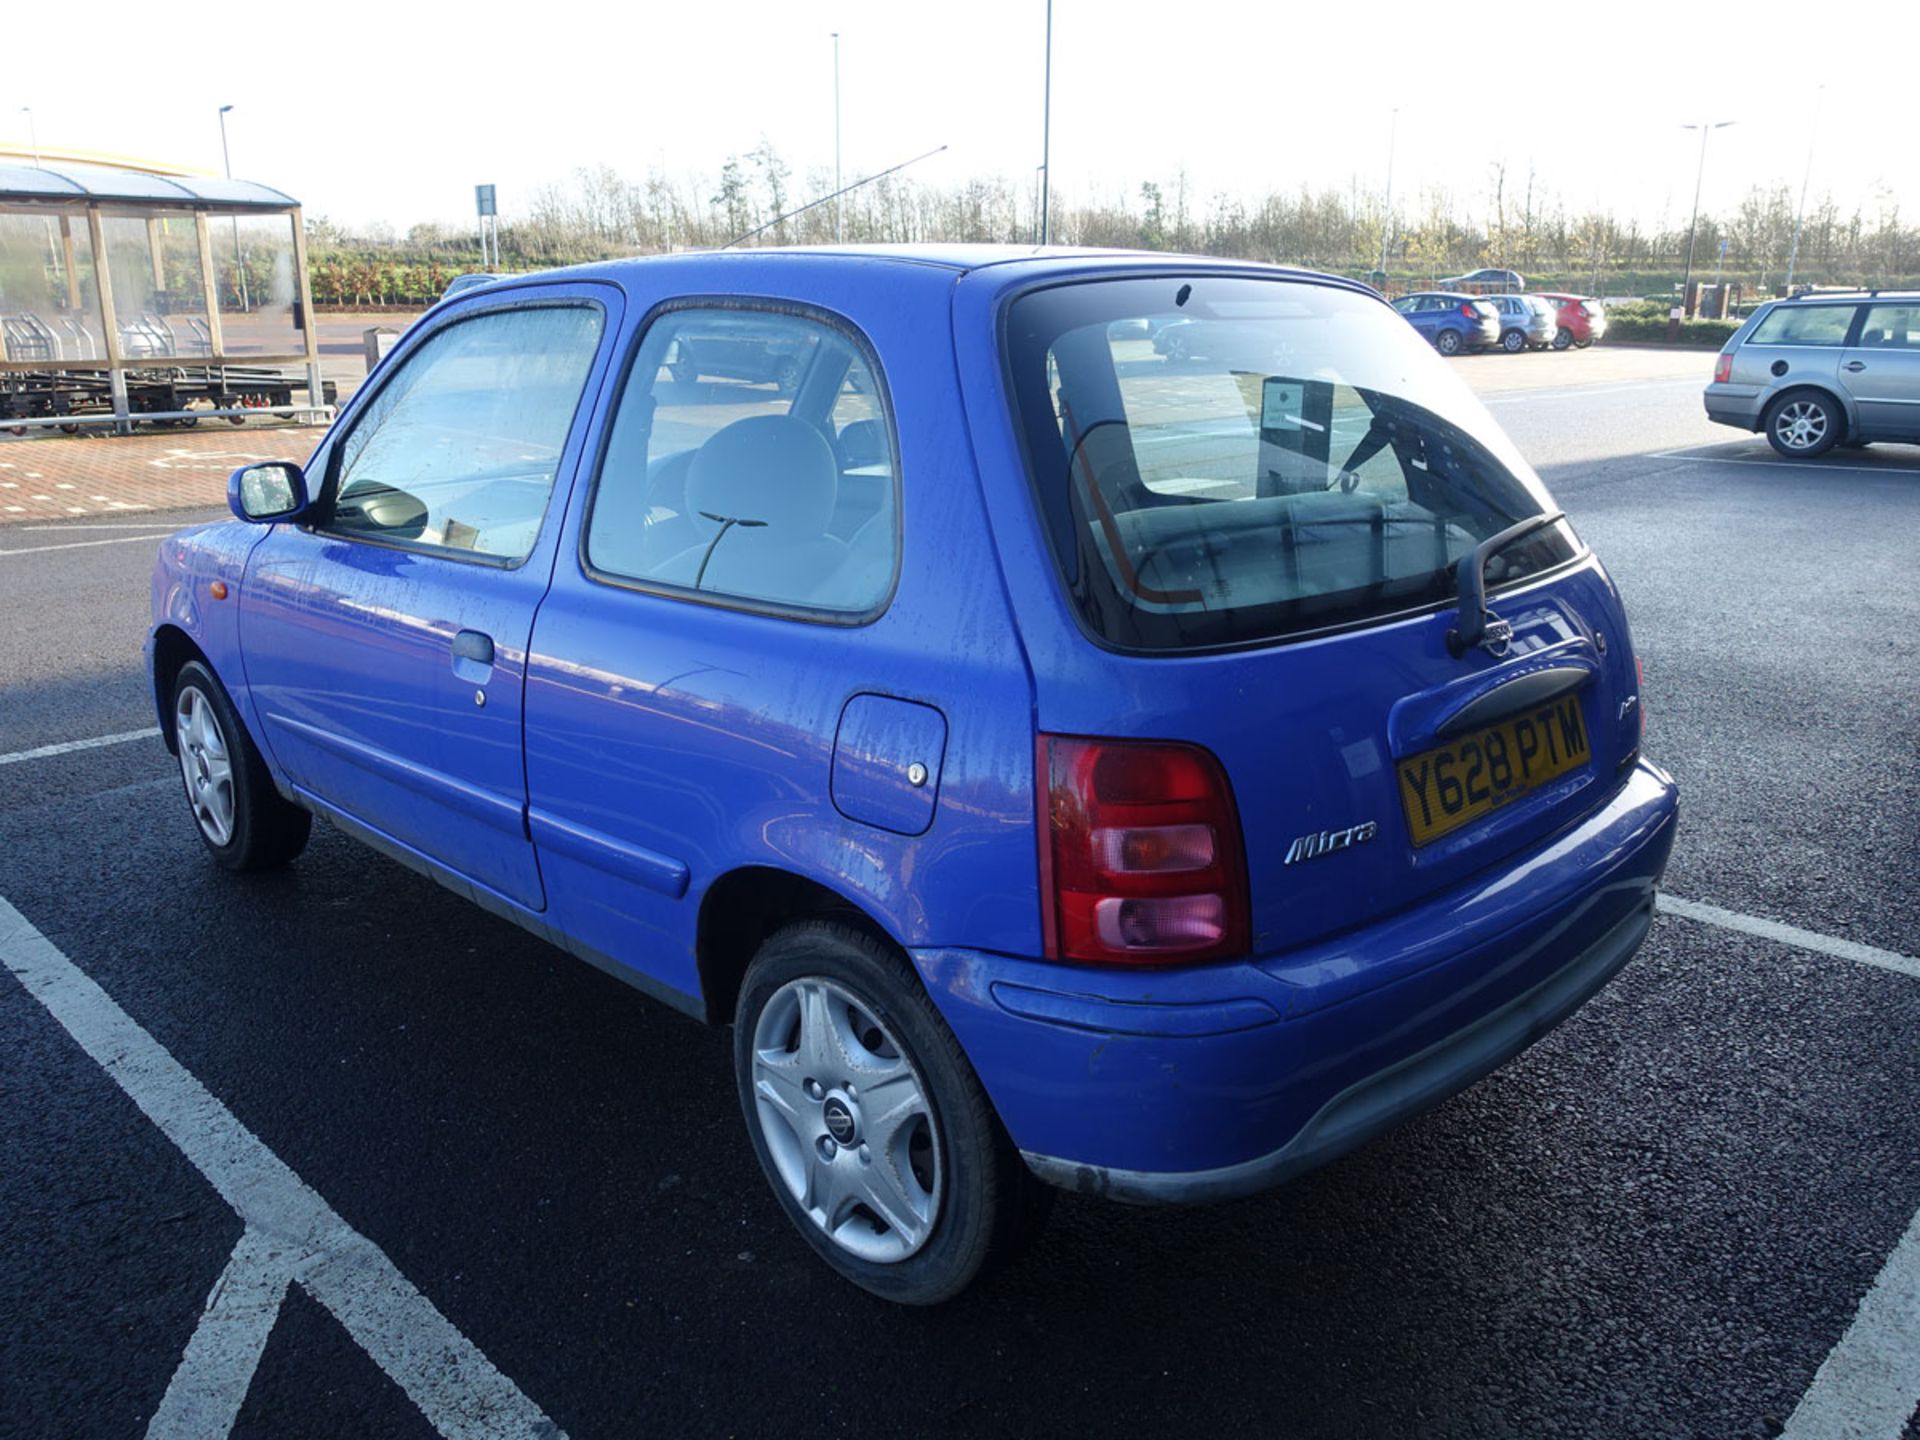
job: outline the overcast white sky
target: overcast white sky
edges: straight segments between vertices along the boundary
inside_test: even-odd
[[[0,67],[0,143],[26,144],[29,105],[43,146],[109,151],[219,170],[218,105],[228,104],[234,172],[295,194],[311,212],[348,222],[471,219],[474,182],[496,182],[503,215],[579,167],[607,164],[638,180],[655,165],[677,180],[706,175],[767,136],[799,174],[833,163],[833,30],[840,31],[844,166],[848,180],[944,142],[952,148],[911,173],[931,185],[996,174],[1027,184],[1040,157],[1045,0],[978,0],[959,6],[908,0],[645,0],[637,6],[555,0],[450,6],[350,0],[271,8],[238,20],[157,22],[151,0],[105,0],[84,10],[17,0],[4,20],[8,63]],[[1874,216],[1888,203],[1920,218],[1920,0],[1859,0],[1823,11],[1803,3],[1589,0],[1504,6],[1215,0],[1055,0],[1053,158],[1056,194],[1110,197],[1186,168],[1194,195],[1382,183],[1392,107],[1400,106],[1394,188],[1404,214],[1427,186],[1450,186],[1463,209],[1481,210],[1495,161],[1521,186],[1529,166],[1575,210],[1596,203],[1653,224],[1690,207],[1698,142],[1682,121],[1736,119],[1710,141],[1703,206],[1730,205],[1753,182],[1799,184],[1817,120],[1813,190]],[[1478,18],[1477,35],[1444,28],[1437,16]]]

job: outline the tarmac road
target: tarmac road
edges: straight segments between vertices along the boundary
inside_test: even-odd
[[[1862,1301],[1920,1242],[1920,968],[1920,825],[1919,450],[1883,447],[1795,467],[1701,417],[1697,377],[1581,382],[1564,355],[1464,361],[1462,374],[1535,363],[1576,379],[1523,390],[1484,385],[1499,417],[1625,590],[1646,676],[1649,754],[1679,777],[1685,807],[1668,892],[1771,932],[1672,913],[1604,994],[1533,1051],[1429,1115],[1274,1195],[1209,1210],[1139,1212],[1067,1196],[1024,1261],[939,1312],[898,1312],[836,1281],[787,1229],[746,1147],[727,1071],[727,1037],[680,1018],[324,828],[289,872],[235,881],[204,861],[157,738],[15,759],[21,753],[152,727],[139,661],[150,543],[188,513],[0,528],[0,895],[379,1256],[471,1349],[449,1380],[379,1346],[379,1326],[318,1279],[294,1284],[269,1326],[233,1434],[291,1436],[531,1433],[542,1418],[573,1436],[1210,1433],[1317,1436],[1757,1437],[1779,1432],[1812,1388],[1842,1416],[1895,1418],[1859,1434],[1919,1438],[1920,1316]],[[111,1076],[18,974],[0,993],[0,1434],[119,1436],[147,1429],[246,1226],[206,1170],[265,1162],[241,1145],[196,1167],[122,1085],[167,1113],[125,1032],[107,1030]],[[1815,1373],[1860,1334],[1885,1343],[1864,1372]],[[55,963],[27,945],[0,909],[0,952],[15,972]],[[490,1373],[505,1382],[494,1408],[458,1409]],[[1846,1435],[1803,1410],[1792,1434]],[[389,1285],[393,1315],[425,1315]]]

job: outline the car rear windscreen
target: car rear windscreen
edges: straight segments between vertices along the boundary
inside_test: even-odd
[[[1003,335],[1013,397],[1033,485],[1059,568],[1083,625],[1099,640],[1128,649],[1170,651],[1250,644],[1323,631],[1444,604],[1455,598],[1456,561],[1481,540],[1551,507],[1544,489],[1468,390],[1404,320],[1372,297],[1328,285],[1234,277],[1175,277],[1072,284],[1026,293],[1008,308]],[[1574,557],[1579,545],[1563,522],[1496,554],[1486,569],[1490,589],[1541,573]]]

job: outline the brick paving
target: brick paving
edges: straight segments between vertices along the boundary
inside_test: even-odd
[[[228,474],[245,463],[273,458],[304,462],[325,433],[323,427],[251,422],[242,428],[211,420],[195,430],[121,436],[0,439],[0,525],[60,518],[221,505],[224,501]]]

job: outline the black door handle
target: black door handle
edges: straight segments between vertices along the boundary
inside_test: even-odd
[[[1845,364],[1843,368],[1850,372],[1860,372],[1867,368],[1865,362],[1855,360]]]
[[[468,660],[484,665],[492,665],[494,658],[494,644],[490,636],[480,632],[463,629],[455,634],[452,643],[452,655],[457,660]]]

